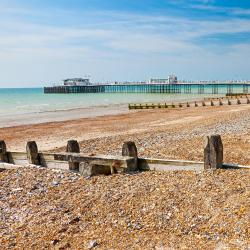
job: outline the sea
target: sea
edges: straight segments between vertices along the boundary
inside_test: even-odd
[[[165,103],[174,102],[180,102],[188,99],[193,100],[199,99],[212,96],[208,94],[169,94],[163,93],[159,94],[147,93],[91,93],[69,94],[43,94],[43,88],[0,88],[0,117],[8,114],[13,116],[16,114],[24,114],[39,113],[55,111],[69,110],[81,108],[101,107],[105,106],[126,104],[131,103],[141,103],[152,102],[157,103],[161,102]]]

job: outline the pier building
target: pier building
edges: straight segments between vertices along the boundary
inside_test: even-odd
[[[169,75],[168,78],[164,79],[165,78],[154,78],[150,79],[150,83],[153,84],[176,84],[178,83],[177,76],[173,75]]]
[[[67,79],[63,80],[63,85],[66,86],[86,86],[93,85],[90,82],[90,80],[86,78],[69,78],[71,79]]]

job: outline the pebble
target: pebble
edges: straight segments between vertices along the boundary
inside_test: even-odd
[[[92,249],[96,247],[97,245],[98,247],[98,242],[95,240],[91,240],[88,245],[88,249]]]

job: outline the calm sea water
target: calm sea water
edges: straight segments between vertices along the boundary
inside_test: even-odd
[[[85,108],[90,107],[111,105],[132,103],[135,102],[165,102],[180,101],[188,99],[194,99],[210,96],[208,95],[182,94],[153,94],[137,93],[133,94],[129,93],[125,93],[121,94],[117,93],[111,94],[107,93],[87,94],[44,94],[42,88],[27,88],[25,89],[0,89],[0,116],[8,114],[22,114],[42,112],[60,110],[65,110],[77,108]]]

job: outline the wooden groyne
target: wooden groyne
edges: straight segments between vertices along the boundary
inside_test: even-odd
[[[218,98],[206,98],[202,101],[179,102],[177,103],[171,102],[173,103],[130,103],[128,106],[129,109],[155,109],[160,108],[158,109],[175,108],[191,107],[208,106],[214,106],[231,105],[250,104],[250,95],[235,95],[231,96]]]
[[[107,175],[110,174],[131,172],[138,171],[154,170],[159,171],[184,170],[192,170],[197,171],[221,168],[225,169],[229,168],[238,169],[250,169],[250,166],[242,166],[235,164],[225,164],[223,161],[223,146],[221,138],[219,135],[214,135],[206,137],[206,144],[204,150],[204,162],[190,161],[144,158],[138,157],[138,151],[134,142],[125,142],[122,146],[122,153],[120,156],[100,155],[88,155],[80,153],[80,148],[78,142],[74,140],[67,141],[67,152],[57,153],[50,153],[40,152],[35,141],[29,141],[26,146],[26,152],[12,152],[7,150],[6,144],[4,141],[0,141],[0,170],[18,168],[18,167],[34,165],[47,168],[66,170],[76,172],[86,177],[96,175],[103,174]]]

